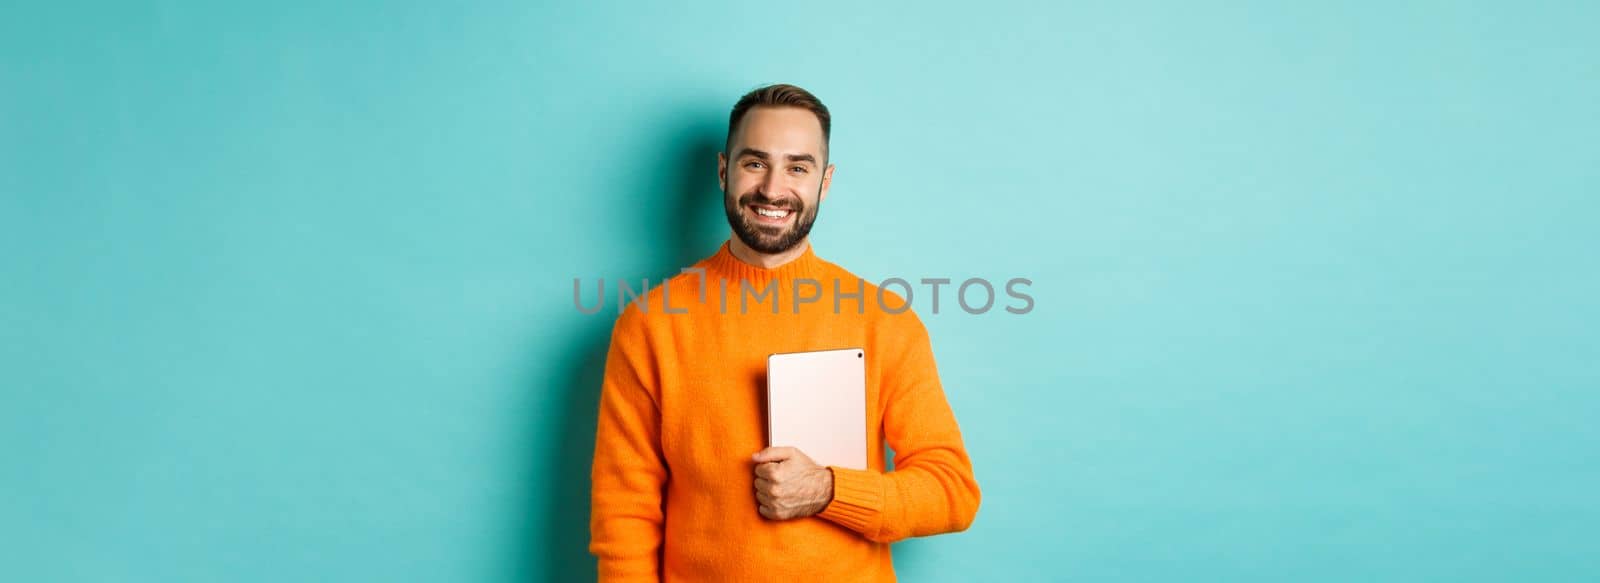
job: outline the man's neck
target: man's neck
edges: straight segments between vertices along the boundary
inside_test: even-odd
[[[736,236],[732,236],[729,240],[729,248],[732,255],[740,261],[753,266],[769,269],[780,267],[802,256],[809,247],[809,236],[789,250],[774,254],[761,253],[751,248]]]

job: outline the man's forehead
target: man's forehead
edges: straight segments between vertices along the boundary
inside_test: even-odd
[[[802,108],[788,107],[756,107],[747,112],[743,119],[731,145],[734,153],[746,148],[751,148],[777,155],[800,154],[821,154],[825,147],[821,124],[814,114]]]

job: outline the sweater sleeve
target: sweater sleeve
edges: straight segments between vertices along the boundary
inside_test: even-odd
[[[834,477],[834,498],[819,516],[844,526],[875,542],[892,542],[910,537],[962,531],[971,525],[980,503],[980,492],[954,416],[941,387],[926,329],[912,312],[892,317],[906,323],[885,339],[883,389],[885,397],[883,424],[888,445],[895,451],[894,472],[829,467]]]
[[[590,552],[597,556],[600,583],[632,581],[659,581],[664,522],[663,493],[668,471],[660,445],[660,413],[651,387],[655,386],[655,369],[640,319],[627,309],[614,326],[602,383],[592,474],[592,503]]]

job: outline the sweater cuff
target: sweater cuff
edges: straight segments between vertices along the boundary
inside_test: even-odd
[[[646,569],[641,571],[636,565],[617,565],[618,561],[599,560],[598,565],[598,580],[607,583],[658,583],[661,578],[655,571],[655,564],[645,565]]]
[[[828,466],[833,475],[833,499],[818,516],[832,521],[864,535],[869,535],[876,529],[883,506],[882,483],[883,476],[875,472]]]

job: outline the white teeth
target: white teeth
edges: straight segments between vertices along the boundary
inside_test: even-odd
[[[781,218],[786,217],[789,212],[788,210],[770,210],[757,207],[756,209],[759,214],[766,217]]]

